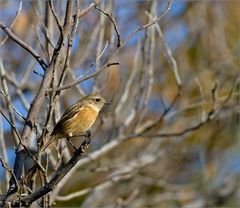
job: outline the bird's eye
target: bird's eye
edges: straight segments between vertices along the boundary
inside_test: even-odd
[[[98,102],[100,101],[100,98],[96,98],[95,101]]]

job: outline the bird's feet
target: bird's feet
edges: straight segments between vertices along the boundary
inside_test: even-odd
[[[90,130],[88,130],[87,132],[86,130],[85,139],[85,140],[88,145],[91,141],[92,135]]]
[[[91,138],[91,131],[89,130],[87,130],[85,136],[89,138]]]

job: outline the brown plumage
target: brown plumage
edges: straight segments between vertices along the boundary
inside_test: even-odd
[[[46,149],[51,143],[57,139],[66,138],[76,137],[83,134],[84,133],[93,125],[97,117],[99,112],[104,105],[108,103],[105,100],[101,95],[97,94],[92,94],[83,98],[78,101],[73,105],[66,110],[54,128],[53,133],[52,131],[51,136],[49,139],[43,147],[42,151]]]

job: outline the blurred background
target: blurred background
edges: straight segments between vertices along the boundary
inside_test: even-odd
[[[101,112],[100,117],[92,129],[94,139],[84,157],[73,171],[62,182],[50,196],[56,207],[82,206],[87,207],[240,207],[240,201],[239,173],[240,173],[239,107],[240,21],[240,2],[231,0],[227,1],[194,1],[174,0],[172,4],[164,0],[129,0],[112,1],[100,1],[99,7],[112,16],[119,31],[123,45],[116,52],[117,37],[114,26],[108,17],[94,8],[79,20],[77,31],[74,37],[69,69],[67,71],[64,84],[70,83],[77,79],[95,72],[106,62],[119,62],[120,65],[111,66],[96,76],[68,89],[62,91],[58,100],[51,124],[51,129],[66,108],[88,93],[98,92],[113,103]],[[48,8],[45,1],[11,1],[1,0],[0,5],[0,20],[9,27],[11,31],[39,53],[46,62],[50,60],[52,48],[57,43],[59,32],[53,17],[47,19]],[[13,106],[18,110],[20,114],[26,117],[31,103],[39,89],[44,71],[32,56],[7,37],[3,30],[0,31],[1,91],[5,80]],[[17,145],[11,134],[11,126],[1,115],[0,120],[0,153],[10,167],[13,167],[15,155],[14,149]],[[66,5],[65,1],[52,1],[58,18],[63,22]],[[43,128],[47,115],[48,97],[37,118],[39,132]],[[5,192],[8,184],[9,174],[0,166],[1,193]],[[138,27],[152,22],[164,12],[169,5],[171,9],[155,24],[134,33]],[[14,113],[14,121],[19,132],[23,130],[24,121],[18,114]],[[9,109],[3,94],[1,94],[0,109],[8,116]],[[36,147],[36,135],[33,134],[29,143],[30,149]],[[80,11],[87,7],[92,1],[80,1]],[[56,80],[60,77],[61,69],[58,69]],[[73,153],[70,146],[68,152],[68,158]],[[73,144],[80,145],[79,140],[74,140]],[[114,50],[114,54],[110,61],[110,55]],[[63,60],[66,55],[62,53]]]

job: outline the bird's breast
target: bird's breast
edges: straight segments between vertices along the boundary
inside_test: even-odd
[[[74,135],[78,135],[84,132],[85,132],[92,126],[96,119],[98,115],[98,112],[94,109],[90,107],[82,107],[79,111],[79,112],[75,114],[72,118],[68,120],[64,126],[64,130],[70,135],[70,134],[74,136]]]

